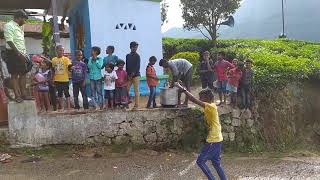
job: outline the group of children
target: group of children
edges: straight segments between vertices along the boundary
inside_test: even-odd
[[[227,95],[229,93],[231,98],[230,103],[235,108],[237,105],[238,93],[241,97],[241,107],[246,109],[250,108],[251,104],[251,84],[254,73],[252,66],[253,60],[249,59],[244,62],[234,59],[231,63],[225,60],[225,52],[219,52],[215,64],[210,58],[210,53],[207,51],[203,53],[202,59],[199,70],[202,84],[202,88],[206,88],[215,89],[214,82],[216,82],[216,89],[219,94],[220,103],[217,105],[225,104]]]
[[[113,55],[115,47],[108,45],[106,52],[109,55],[103,59],[99,56],[101,52],[100,47],[92,47],[91,52],[91,57],[87,59],[83,57],[83,53],[80,49],[75,52],[75,61],[71,62],[69,58],[64,56],[64,47],[60,45],[56,47],[56,51],[57,57],[50,60],[43,57],[36,61],[41,65],[35,74],[33,79],[34,83],[35,95],[40,111],[53,111],[65,109],[71,110],[71,103],[69,90],[70,82],[72,82],[74,103],[74,108],[80,110],[79,95],[81,92],[83,103],[83,107],[85,110],[89,109],[89,103],[86,89],[87,79],[90,79],[90,93],[91,105],[97,110],[119,107],[123,108],[127,108],[130,100],[129,95],[130,87],[133,83],[135,91],[135,108],[138,108],[139,104],[140,61],[140,57],[137,52],[138,46],[138,42],[131,42],[130,45],[131,52],[127,55],[126,62]],[[155,95],[156,93],[156,87],[159,81],[153,66],[157,60],[155,56],[150,57],[146,72],[147,80],[150,90],[150,95],[147,107],[156,107]],[[66,104],[64,106],[64,98],[65,96]],[[126,69],[124,66],[127,64]]]

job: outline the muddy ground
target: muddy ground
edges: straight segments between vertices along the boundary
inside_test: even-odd
[[[50,147],[37,150],[11,150],[6,150],[14,156],[12,162],[5,164],[0,164],[0,179],[3,180],[204,180],[206,179],[198,168],[195,162],[197,155],[196,153],[189,153],[173,150],[168,150],[165,152],[158,152],[150,150],[126,150],[126,152],[114,152],[117,150],[103,147],[97,148],[58,147]],[[277,154],[223,154],[222,160],[227,176],[231,179],[247,179],[251,180],[256,179],[295,179],[299,180],[306,179],[320,179],[320,156],[313,153],[293,153],[281,155]],[[31,159],[33,152],[35,157],[40,156],[40,159]],[[209,161],[208,166],[212,167]]]

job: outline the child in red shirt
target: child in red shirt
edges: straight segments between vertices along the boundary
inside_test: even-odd
[[[237,103],[237,91],[239,84],[239,80],[241,79],[242,75],[242,70],[244,66],[244,63],[242,62],[238,62],[236,67],[230,70],[229,69],[228,76],[228,81],[227,86],[226,88],[229,93],[231,93],[231,102],[230,104],[234,107],[236,107]]]
[[[118,68],[116,71],[116,72],[118,79],[116,79],[115,84],[116,87],[115,92],[115,106],[118,107],[127,108],[128,106],[128,99],[127,84],[127,80],[128,76],[126,71],[124,69],[125,62],[123,60],[119,59],[117,63]]]
[[[215,73],[216,73],[217,79],[218,90],[220,102],[218,105],[225,104],[226,102],[226,91],[227,93],[226,87],[228,78],[226,72],[228,72],[229,69],[234,68],[234,65],[225,60],[225,53],[223,52],[219,52],[217,57],[218,61],[214,64],[213,68]],[[222,94],[224,98],[222,102]]]
[[[150,91],[149,99],[147,104],[147,108],[149,108],[151,107],[151,103],[153,103],[153,108],[155,108],[157,107],[156,102],[156,86],[158,85],[159,81],[158,76],[157,78],[156,72],[153,66],[157,61],[156,57],[155,56],[151,56],[153,57],[150,57],[148,67],[147,65],[146,73],[147,83],[149,87]]]

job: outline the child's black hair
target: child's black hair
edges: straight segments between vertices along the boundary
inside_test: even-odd
[[[75,53],[75,55],[79,55],[77,54],[82,53],[84,52],[81,50],[76,50]]]
[[[156,62],[157,60],[158,59],[154,56],[152,56],[149,58],[149,62]]]
[[[117,66],[121,65],[125,65],[125,61],[124,61],[121,59],[120,58],[117,62]]]
[[[246,60],[247,63],[251,63],[252,65],[253,61],[252,59],[250,59]]]
[[[101,48],[96,46],[92,47],[92,49],[95,53],[96,52],[97,55],[100,55],[101,51]]]
[[[111,49],[112,51],[113,54],[115,50],[115,47],[113,46],[108,46],[107,49]]]
[[[56,51],[57,50],[65,47],[62,45],[57,45],[56,47]]]
[[[214,95],[212,90],[208,88],[207,88],[205,89],[204,89],[199,92],[199,96],[200,98],[203,97],[207,98],[211,101],[215,100],[214,99]]]
[[[112,63],[108,63],[107,65],[106,63],[106,67],[108,67],[113,70],[114,70],[114,65]]]
[[[242,68],[244,67],[244,63],[241,61],[239,61],[237,65],[237,67]]]
[[[42,62],[46,64],[46,65],[49,69],[52,68],[52,64],[51,61],[47,60],[45,60]]]
[[[163,67],[165,63],[166,65],[167,61],[165,59],[161,59],[159,62],[159,66]]]
[[[130,48],[140,45],[135,41],[134,41],[130,43]]]
[[[221,52],[218,52],[218,54],[223,56],[224,58],[226,55],[227,54],[223,51],[219,51]]]

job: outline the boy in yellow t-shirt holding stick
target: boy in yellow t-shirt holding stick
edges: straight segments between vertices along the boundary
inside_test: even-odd
[[[195,98],[190,92],[179,83],[175,83],[175,86],[185,93],[188,98],[194,103],[204,108],[204,112],[205,120],[208,126],[209,131],[208,136],[206,142],[207,142],[202,149],[200,155],[198,156],[197,163],[198,165],[209,180],[213,180],[215,179],[206,163],[206,161],[210,160],[217,172],[221,180],[225,180],[227,179],[224,172],[223,168],[220,163],[221,157],[220,159],[223,138],[221,130],[221,126],[218,114],[217,107],[214,103],[214,96],[212,90],[208,89],[202,90],[199,94],[200,99]]]

